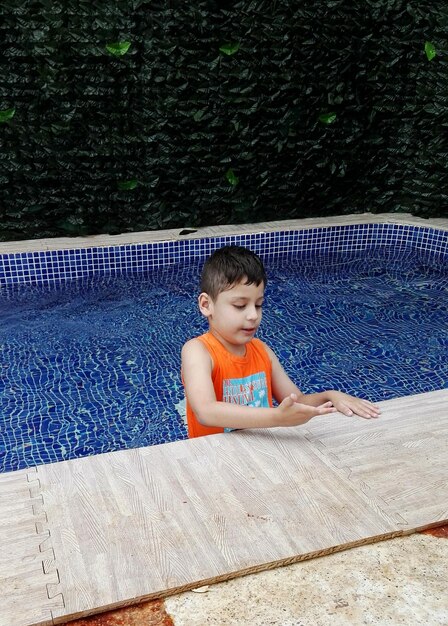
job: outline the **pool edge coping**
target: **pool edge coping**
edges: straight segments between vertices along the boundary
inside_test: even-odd
[[[86,237],[71,237],[36,239],[7,242],[0,242],[0,255],[42,251],[50,251],[119,246],[146,243],[154,243],[218,237],[232,235],[252,234],[294,230],[306,230],[314,228],[328,228],[338,226],[347,226],[361,224],[391,224],[416,226],[448,231],[448,219],[442,218],[420,218],[407,213],[395,214],[373,214],[366,213],[314,218],[306,218],[255,223],[233,224],[218,226],[198,227],[198,228],[186,226],[182,228],[152,231],[143,231],[113,235],[94,235]],[[181,234],[184,230],[189,232]]]

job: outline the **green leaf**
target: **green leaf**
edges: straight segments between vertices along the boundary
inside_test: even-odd
[[[225,176],[230,185],[235,186],[239,183],[239,179],[235,174],[232,168],[229,168]]]
[[[425,52],[428,60],[430,61],[435,57],[437,53],[436,52],[435,47],[431,42],[427,41],[425,43]]]
[[[2,123],[12,119],[15,114],[15,108],[9,108],[11,109],[0,110],[0,123]]]
[[[131,42],[116,42],[112,43],[108,43],[106,46],[107,51],[115,56],[121,56],[125,55],[128,51],[131,45]]]
[[[330,113],[321,114],[319,117],[319,121],[324,124],[328,124],[327,125],[332,123],[336,120],[337,116],[335,112],[328,112]]]
[[[239,42],[230,42],[232,43],[227,43],[220,46],[219,50],[223,53],[229,56],[233,55],[234,54],[238,51],[240,46]]]
[[[204,114],[204,112],[203,110],[199,110],[194,113],[193,118],[196,121],[200,121],[202,118]]]
[[[117,184],[118,189],[123,191],[126,190],[131,190],[136,188],[138,184],[138,180],[134,179],[130,180],[124,181],[118,181]]]
[[[64,220],[60,220],[57,224],[58,227],[64,231],[72,235],[79,235],[87,231],[86,225],[84,225],[84,221],[81,217],[71,216]]]

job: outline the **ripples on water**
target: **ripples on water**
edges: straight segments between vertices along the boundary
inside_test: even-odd
[[[0,471],[8,471],[34,465],[115,450],[155,444],[187,437],[184,423],[175,406],[184,398],[179,371],[181,346],[187,339],[206,331],[206,322],[197,311],[196,300],[200,266],[196,265],[169,268],[134,277],[104,277],[62,284],[56,287],[7,287],[1,293],[0,316]],[[432,261],[408,252],[395,257],[378,252],[367,256],[352,255],[266,261],[269,280],[260,337],[269,343],[292,378],[305,393],[334,388],[375,401],[448,387],[448,260]]]

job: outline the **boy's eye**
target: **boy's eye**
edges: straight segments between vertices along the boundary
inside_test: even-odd
[[[242,310],[247,306],[245,305],[239,305],[235,304],[233,305],[236,309],[241,310]],[[255,305],[256,310],[257,309],[261,309],[263,305],[259,304],[261,305]]]

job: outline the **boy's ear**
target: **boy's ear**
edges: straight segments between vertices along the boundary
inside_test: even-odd
[[[199,295],[198,300],[198,304],[200,312],[206,317],[209,317],[212,313],[212,305],[213,303],[210,297],[207,293],[204,292]]]

